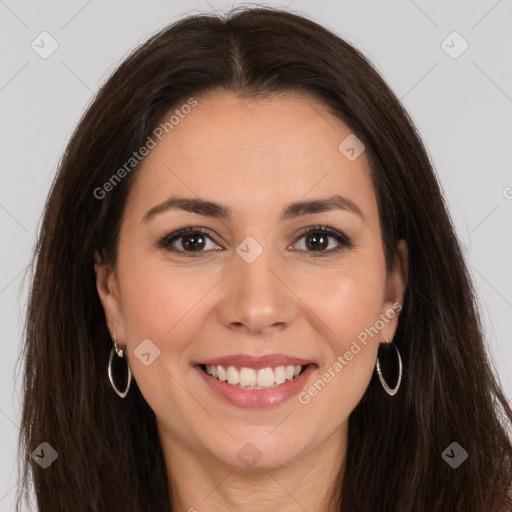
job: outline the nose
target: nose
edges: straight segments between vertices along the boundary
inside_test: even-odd
[[[236,253],[234,257],[233,267],[224,280],[224,298],[219,307],[219,312],[222,323],[227,327],[244,333],[259,334],[270,334],[275,331],[284,329],[290,325],[298,311],[297,298],[293,290],[293,285],[289,282],[291,279],[284,265],[270,250],[263,250],[260,256],[250,264]]]

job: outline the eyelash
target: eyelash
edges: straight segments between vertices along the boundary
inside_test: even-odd
[[[327,251],[303,251],[310,253],[313,258],[324,257],[331,255],[335,255],[345,248],[352,248],[354,245],[350,238],[338,231],[327,226],[318,225],[310,227],[301,232],[294,244],[306,235],[319,233],[326,234],[335,239],[340,245],[335,249],[331,249]],[[158,247],[182,254],[186,257],[199,257],[207,251],[197,251],[197,253],[169,247],[172,243],[184,236],[194,234],[202,234],[206,236],[212,241],[216,243],[210,236],[208,231],[201,228],[187,227],[165,236],[158,241]]]

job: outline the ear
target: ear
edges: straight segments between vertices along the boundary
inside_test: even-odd
[[[385,325],[381,332],[381,341],[391,341],[395,334],[397,328],[399,315],[402,308],[407,282],[408,271],[409,265],[408,248],[405,240],[400,240],[396,249],[396,255],[393,268],[388,275],[387,280],[385,296],[381,318],[383,318]]]
[[[122,319],[120,299],[119,298],[119,288],[115,268],[110,264],[103,262],[97,251],[95,251],[94,256],[95,262],[94,267],[96,278],[96,285],[99,296],[106,318],[107,326],[112,336],[115,331],[118,341],[123,338],[124,330],[124,323]]]

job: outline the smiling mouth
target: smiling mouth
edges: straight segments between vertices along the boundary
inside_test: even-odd
[[[230,385],[235,388],[249,390],[269,389],[277,387],[298,377],[305,371],[308,366],[314,365],[314,363],[300,366],[284,365],[255,369],[248,367],[244,367],[198,364],[202,371],[212,378]]]

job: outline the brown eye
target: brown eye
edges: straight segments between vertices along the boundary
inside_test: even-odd
[[[323,249],[327,249],[329,242],[329,237],[324,234],[320,233],[314,233],[306,235],[306,244],[307,248],[315,251]]]
[[[182,236],[182,247],[187,250],[197,251],[202,249],[205,245],[205,239],[204,235],[200,234],[194,234],[192,235],[188,235]]]
[[[213,243],[214,247],[218,247],[207,233],[199,228],[185,228],[164,237],[158,242],[158,246],[174,252],[185,253],[197,253],[198,256],[203,252],[207,252],[205,249],[209,240]]]
[[[305,241],[305,249],[300,249],[313,254],[312,256],[318,256],[331,255],[338,252],[344,248],[350,248],[353,244],[347,236],[331,228],[324,226],[317,226],[313,228],[310,228],[300,236],[299,240],[304,239]],[[329,239],[335,240],[337,243],[332,244]],[[329,250],[330,242],[332,247]]]

